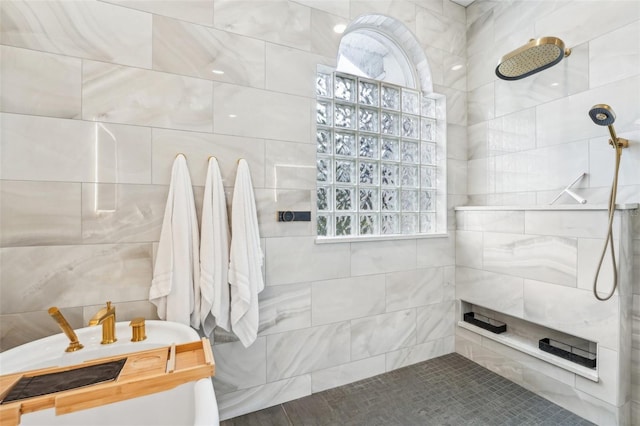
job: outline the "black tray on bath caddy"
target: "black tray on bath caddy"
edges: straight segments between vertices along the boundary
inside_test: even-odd
[[[125,363],[127,358],[122,359],[95,365],[72,369],[65,371],[46,374],[35,376],[26,376],[18,380],[0,404],[5,404],[21,400],[87,386],[114,380],[117,378]]]
[[[555,340],[548,338],[539,339],[539,348],[544,351],[568,360],[588,368],[595,369],[596,365],[596,354]]]
[[[505,323],[496,320],[473,312],[468,312],[463,315],[464,321],[472,324],[496,334],[506,332],[507,327]]]

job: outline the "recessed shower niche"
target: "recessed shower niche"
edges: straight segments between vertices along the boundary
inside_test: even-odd
[[[596,357],[598,348],[595,342],[562,332],[461,300],[458,326],[486,338],[522,352],[526,354],[572,372],[595,382],[599,380]],[[468,320],[471,311],[476,318],[489,318],[493,324],[505,324],[506,331],[497,333],[486,328],[464,320],[465,314]]]

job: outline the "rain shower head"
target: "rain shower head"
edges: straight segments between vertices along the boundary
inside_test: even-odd
[[[543,37],[538,39],[531,39],[528,43],[504,56],[500,60],[496,68],[495,72],[498,77],[504,80],[518,80],[541,71],[558,63],[565,57],[570,55],[571,49],[566,49],[563,41],[556,37]]]
[[[597,104],[592,107],[589,111],[589,115],[595,124],[599,125],[606,126],[612,125],[615,121],[616,116],[613,110],[609,105],[603,104]]]

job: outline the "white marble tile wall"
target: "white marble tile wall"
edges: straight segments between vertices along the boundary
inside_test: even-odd
[[[593,296],[592,287],[595,270],[604,242],[603,233],[607,218],[606,210],[535,210],[502,208],[497,210],[488,208],[460,208],[457,213],[456,299],[490,310],[489,314],[505,322],[517,341],[530,340],[533,346],[544,335],[555,339],[554,333],[561,332],[597,343],[599,381],[595,382],[506,346],[501,343],[460,328],[456,329],[456,350],[465,356],[598,424],[629,424],[633,383],[639,382],[632,374],[632,358],[637,356],[632,337],[633,315],[637,315],[637,305],[632,305],[631,289],[624,283],[631,278],[633,264],[637,268],[633,242],[637,241],[637,210],[617,211],[614,223],[614,245],[617,255],[621,286],[610,301],[600,302]],[[602,293],[613,285],[612,270],[606,257],[597,286]]]
[[[261,2],[228,0],[15,0],[0,2],[0,97],[0,234],[2,282],[0,309],[0,346],[3,350],[58,331],[45,310],[52,304],[59,305],[74,327],[81,327],[107,299],[116,304],[121,321],[137,316],[155,319],[157,314],[147,298],[173,160],[178,153],[186,154],[198,211],[201,205],[208,156],[217,156],[227,197],[230,203],[238,158],[248,160],[255,189],[265,261],[266,288],[260,295],[259,338],[246,350],[231,333],[214,332],[218,376],[215,383],[222,418],[228,418],[421,361],[453,351],[455,248],[453,207],[467,201],[467,138],[465,9],[447,0],[412,1],[408,0],[278,0]],[[286,224],[275,221],[279,210],[315,210],[315,110],[314,75],[318,64],[334,66],[340,37],[333,26],[372,13],[392,17],[412,31],[426,55],[437,91],[447,95],[449,146],[449,237],[358,243],[315,244],[314,222]]]
[[[467,8],[467,73],[469,141],[468,191],[473,197],[470,202],[494,205],[504,204],[506,199],[522,204],[547,204],[555,195],[550,193],[563,188],[584,171],[588,176],[575,186],[584,191],[589,203],[606,203],[613,170],[613,158],[606,151],[607,129],[592,123],[587,113],[591,106],[600,103],[608,103],[617,113],[616,128],[619,134],[626,133],[636,138],[639,130],[640,106],[637,100],[639,94],[640,6],[634,1],[616,1],[606,6],[586,0],[542,2],[520,1],[502,2],[478,0]],[[527,43],[529,39],[556,35],[573,51],[554,67],[517,81],[503,81],[495,76],[494,69],[502,56]],[[625,151],[630,159],[621,165],[620,174],[626,177],[619,187],[619,201],[640,202],[637,156],[630,149]],[[504,128],[499,124],[504,118],[526,113],[523,121],[516,128]],[[571,199],[563,198],[558,203],[573,203]],[[604,147],[600,147],[594,139],[605,141]]]

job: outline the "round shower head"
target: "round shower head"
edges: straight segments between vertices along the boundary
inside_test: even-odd
[[[566,49],[563,41],[556,37],[544,37],[537,39],[531,39],[528,43],[504,56],[500,60],[495,70],[496,75],[501,79],[506,80],[519,80],[548,68],[558,63],[565,57],[571,53],[571,49]]]
[[[608,126],[613,124],[616,118],[615,114],[613,110],[609,105],[603,104],[597,104],[592,107],[589,111],[589,115],[595,124],[604,126]]]

